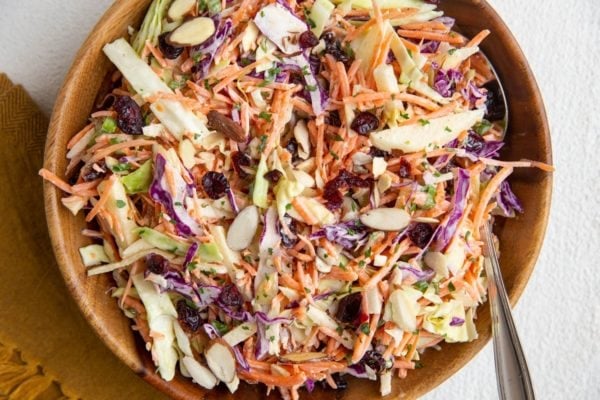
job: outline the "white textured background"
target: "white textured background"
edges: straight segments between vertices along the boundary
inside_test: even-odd
[[[550,225],[539,263],[515,312],[515,316],[539,399],[557,399],[600,400],[600,248],[600,153],[600,106],[600,0],[490,0],[512,30],[528,58],[543,93],[551,125],[556,173]],[[40,0],[0,1],[0,68],[16,82],[24,85],[46,113],[50,112],[59,87],[77,49],[111,0],[82,0],[74,1]],[[429,400],[464,399],[497,399],[492,349],[490,344],[475,360],[443,385],[425,397]]]

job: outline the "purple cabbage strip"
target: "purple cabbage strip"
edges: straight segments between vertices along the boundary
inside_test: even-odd
[[[232,21],[229,18],[221,22],[219,17],[215,16],[213,19],[217,28],[215,33],[211,37],[201,44],[192,48],[190,52],[191,57],[194,57],[202,55],[203,57],[194,67],[194,71],[197,75],[196,80],[201,79],[208,74],[211,65],[217,52],[227,37],[229,37],[233,27]]]
[[[152,199],[165,207],[167,213],[174,221],[178,234],[185,236],[197,235],[201,233],[201,229],[197,222],[188,214],[184,206],[185,202],[185,198],[189,189],[183,178],[174,174],[175,183],[177,187],[177,193],[172,195],[166,188],[167,187],[164,176],[167,165],[166,159],[160,154],[158,154],[155,161],[154,178],[149,190]],[[181,205],[175,206],[176,202]]]
[[[199,247],[198,243],[194,242],[189,248],[187,252],[186,253],[183,265],[185,269],[187,267],[189,263],[191,263],[194,258],[195,257]]]
[[[432,270],[422,271],[415,268],[409,267],[398,267],[403,271],[405,271],[410,274],[417,278],[417,281],[430,281],[435,275],[435,271]]]
[[[258,339],[256,343],[255,354],[256,360],[260,360],[266,356],[268,352],[269,342],[266,333],[266,329],[265,324],[259,321],[256,321],[257,325],[257,335]]]
[[[226,191],[227,198],[234,213],[237,215],[239,212],[240,211],[236,201],[235,196],[231,188],[228,188]]]
[[[166,286],[159,285],[163,290],[176,292],[192,301],[197,307],[202,309],[215,302],[219,295],[221,290],[218,286],[201,286],[195,287],[195,285],[187,282],[179,272],[171,269],[166,271],[165,273],[161,275],[166,281]]]
[[[250,367],[247,361],[243,355],[241,351],[237,346],[233,346],[232,349],[234,353],[236,359],[241,368],[245,371],[249,371]]]
[[[455,326],[461,326],[464,324],[465,320],[461,318],[457,317],[453,317],[450,322],[449,325],[454,327]]]
[[[231,346],[236,359],[241,368],[246,371],[249,371],[250,367],[247,361],[240,350],[237,346]],[[202,326],[209,338],[213,340],[220,337],[218,330],[210,323],[206,323],[202,325]]]
[[[505,143],[501,141],[495,141],[491,140],[487,141],[473,131],[469,131],[469,139],[461,144],[460,145],[456,139],[446,145],[445,147],[450,148],[461,149],[465,151],[457,153],[457,157],[465,157],[474,162],[478,161],[478,157],[491,158],[499,156],[499,151],[504,147]],[[469,144],[469,140],[472,142],[477,142],[474,144]]]
[[[255,312],[255,316],[256,322],[260,322],[265,324],[269,324],[278,323],[288,324],[292,322],[292,319],[284,317],[269,317],[263,312]]]
[[[333,225],[324,226],[321,230],[314,233],[310,236],[310,239],[317,239],[325,237],[330,242],[339,244],[346,249],[356,248],[363,244],[364,240],[367,239],[368,235],[367,227],[362,224],[357,220]]]
[[[212,340],[213,340],[220,337],[220,335],[216,328],[211,324],[210,323],[206,323],[202,325],[202,326],[206,333],[208,337]]]
[[[440,41],[426,41],[421,44],[420,52],[424,54],[435,54],[438,50],[440,45]]]
[[[464,213],[468,197],[470,186],[470,176],[467,170],[460,168],[458,170],[458,176],[454,186],[455,190],[452,209],[444,226],[440,225],[433,236],[436,240],[435,246],[437,251],[443,251],[447,246],[455,235],[458,224]]]
[[[435,18],[433,21],[439,22],[446,26],[448,29],[452,29],[454,27],[455,23],[455,19],[451,17],[447,16],[440,16],[442,17]]]
[[[481,89],[476,86],[473,82],[469,82],[467,86],[461,90],[461,93],[464,98],[469,101],[471,105],[475,105],[476,102],[480,99],[487,98],[487,93]]]
[[[360,378],[368,379],[369,377],[366,370],[365,365],[361,363],[359,363],[348,366],[345,372],[355,377]]]
[[[438,69],[435,75],[433,87],[442,96],[447,98],[451,97],[454,93],[456,87],[456,83],[463,79],[463,76],[461,72],[455,69],[450,69],[446,71],[442,69]]]
[[[500,208],[503,212],[505,216],[510,217],[515,217],[515,211],[519,213],[523,213],[524,211],[522,205],[516,195],[512,191],[509,182],[505,181],[500,185],[500,191],[496,195],[496,200]]]
[[[306,388],[309,393],[311,393],[313,392],[315,387],[315,383],[314,380],[311,379],[307,379],[305,383]]]

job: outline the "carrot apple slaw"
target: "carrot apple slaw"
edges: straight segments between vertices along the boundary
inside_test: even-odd
[[[478,338],[474,323],[477,307],[487,296],[479,227],[494,215],[510,217],[524,210],[506,180],[515,167],[552,167],[530,161],[510,162],[497,160],[503,141],[505,109],[500,88],[478,46],[490,32],[485,30],[469,40],[453,31],[454,20],[438,11],[434,3],[417,0],[321,0],[298,2],[291,0],[154,0],[139,30],[104,46],[104,53],[117,68],[87,125],[68,142],[67,171],[40,170],[40,175],[66,193],[61,202],[74,214],[84,212],[89,226],[81,232],[94,243],[79,249],[87,275],[112,274],[115,284],[111,294],[146,343],[162,379],[172,380],[177,371],[208,390],[221,382],[235,393],[241,380],[278,390],[283,398],[297,399],[304,390],[311,392],[317,384],[336,390],[347,388],[347,375],[380,381],[381,395],[390,394],[392,376],[405,377],[410,370],[421,367],[421,353],[444,342],[467,342]]]

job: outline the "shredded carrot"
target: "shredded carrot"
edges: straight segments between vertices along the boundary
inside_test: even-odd
[[[432,40],[442,42],[446,42],[452,44],[461,44],[465,41],[461,36],[452,34],[448,34],[426,31],[419,31],[400,29],[396,31],[400,35],[407,38],[416,39]]]

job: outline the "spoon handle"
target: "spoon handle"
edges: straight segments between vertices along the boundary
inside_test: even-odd
[[[494,350],[499,396],[503,400],[534,400],[535,396],[526,361],[513,320],[510,307],[502,277],[489,223],[486,223],[483,228],[488,256],[485,260],[485,265],[489,283],[489,297],[491,309]]]

